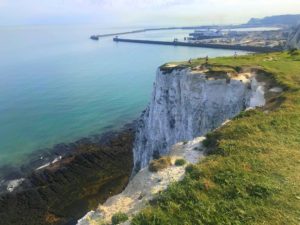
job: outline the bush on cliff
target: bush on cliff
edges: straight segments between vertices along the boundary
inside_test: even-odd
[[[175,165],[178,166],[182,166],[186,164],[186,161],[183,159],[178,159],[175,161]]]
[[[120,212],[116,213],[112,216],[112,225],[116,225],[124,222],[128,220],[128,216],[124,213]]]
[[[152,172],[157,172],[161,170],[165,169],[170,166],[172,165],[171,160],[171,158],[167,156],[161,158],[160,159],[152,160],[149,165],[149,171]]]

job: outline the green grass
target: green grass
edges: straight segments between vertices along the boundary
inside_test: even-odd
[[[210,66],[219,65],[233,68],[256,67],[266,72],[270,79],[284,87],[284,92],[279,96],[269,99],[268,104],[272,110],[268,113],[262,112],[266,109],[257,109],[242,113],[231,122],[215,132],[209,134],[205,146],[210,149],[210,154],[200,164],[187,166],[185,178],[180,182],[170,185],[168,189],[157,196],[155,200],[132,220],[132,225],[196,225],[241,224],[300,225],[300,53],[277,53],[243,56],[236,58],[223,57],[209,60]],[[203,59],[192,60],[192,68],[204,63]]]

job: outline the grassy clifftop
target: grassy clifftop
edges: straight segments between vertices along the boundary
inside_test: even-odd
[[[203,224],[208,225],[227,224],[258,224],[287,225],[300,224],[300,52],[267,54],[243,56],[236,58],[218,58],[209,60],[209,64],[213,67],[225,66],[238,69],[246,67],[260,68],[272,80],[284,88],[282,93],[268,99],[266,108],[253,110],[242,113],[231,122],[220,129],[208,135],[206,145],[210,150],[211,154],[203,161],[195,166],[189,166],[183,181],[171,185],[166,191],[162,193],[145,209],[133,219],[132,224],[137,225],[162,225],[167,224],[190,225]],[[192,60],[191,64],[182,62],[179,66],[183,68],[187,66],[194,68],[204,63],[203,59]]]

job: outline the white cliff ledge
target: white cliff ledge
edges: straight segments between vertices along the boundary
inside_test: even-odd
[[[185,166],[174,166],[176,159],[184,159],[189,163],[196,164],[203,156],[203,152],[204,150],[202,146],[203,137],[199,137],[192,140],[192,141],[185,143],[179,143],[173,146],[169,154],[173,165],[163,170],[156,173],[151,173],[147,167],[141,170],[136,174],[124,191],[120,194],[109,198],[104,204],[99,206],[95,211],[92,211],[79,221],[78,220],[78,225],[98,225],[102,223],[111,223],[111,218],[114,214],[119,212],[126,213],[130,218],[144,208],[148,202],[150,200],[161,191],[165,190],[170,183],[182,180],[185,172]]]
[[[263,83],[257,82],[255,73],[240,73],[233,76],[218,77],[214,76],[207,76],[204,71],[191,71],[190,69],[174,70],[168,73],[158,70],[156,80],[150,105],[144,112],[140,120],[135,142],[134,153],[135,170],[137,173],[126,188],[122,193],[107,200],[104,204],[99,206],[96,210],[89,213],[82,219],[78,223],[78,225],[87,225],[100,224],[100,222],[110,222],[111,217],[114,213],[121,212],[128,214],[129,217],[139,212],[146,204],[151,199],[160,191],[164,190],[172,182],[178,181],[182,179],[185,171],[184,166],[178,167],[172,166],[157,173],[151,173],[148,169],[148,164],[151,159],[162,155],[170,155],[173,162],[178,158],[183,158],[190,163],[196,163],[203,157],[202,136],[220,126],[226,121],[246,109],[264,105],[265,103]],[[191,140],[185,144],[183,141]]]

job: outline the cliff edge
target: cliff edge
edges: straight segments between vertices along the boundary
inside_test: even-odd
[[[146,225],[169,224],[175,225],[214,224],[222,225],[235,224],[266,224],[270,225],[279,224],[299,225],[300,199],[300,179],[299,175],[300,167],[300,144],[299,140],[300,120],[300,85],[299,80],[300,62],[300,51],[242,56],[235,58],[218,58],[209,60],[211,65],[221,65],[234,68],[239,68],[252,66],[256,68],[259,75],[256,79],[265,83],[265,90],[266,106],[257,109],[243,112],[219,129],[207,134],[203,144],[209,151],[208,157],[187,170],[183,180],[170,185],[168,189],[157,196],[150,204],[131,220],[131,225]],[[204,61],[199,59],[192,61],[190,67],[196,67]]]
[[[185,117],[197,121],[198,115],[193,117],[200,109],[214,115],[208,124],[220,123],[218,119],[233,115],[232,121],[221,124],[219,128],[207,133],[205,137],[199,137],[178,143],[173,146],[160,149],[159,156],[153,156],[153,152],[147,153],[145,148],[136,153],[148,160],[167,154],[171,158],[172,164],[158,172],[151,172],[147,166],[139,171],[122,193],[111,198],[95,210],[79,221],[79,225],[109,224],[113,216],[122,215],[122,222],[129,218],[124,224],[140,225],[223,224],[298,224],[300,205],[300,182],[299,178],[300,164],[299,140],[300,120],[299,81],[300,61],[300,52],[290,52],[242,56],[234,58],[227,57],[212,59],[207,63],[202,59],[165,65],[158,72],[151,103],[141,118],[142,124],[138,132],[149,132],[155,128],[154,139],[147,139],[156,143],[173,135],[170,120],[165,120],[173,115],[169,113],[180,110],[174,120],[180,125],[185,124],[178,132],[182,134],[193,134],[193,126],[202,124],[182,119],[180,114],[184,113]],[[222,103],[237,107],[241,112],[234,111],[230,114],[221,110],[226,108]],[[173,162],[178,158],[185,159],[190,165],[179,165]],[[219,104],[205,105],[201,104],[203,98]],[[144,123],[150,122],[152,128],[148,130]],[[262,107],[243,110],[253,105]],[[189,102],[199,106],[198,111]],[[161,132],[157,129],[168,129]],[[186,94],[180,96],[177,92]],[[155,111],[152,118],[151,111]]]
[[[223,71],[216,71],[212,67],[192,69],[188,68],[179,69],[174,65],[166,65],[158,70],[152,96],[150,105],[144,112],[139,122],[134,145],[134,171],[136,172],[148,165],[149,161],[169,153],[171,146],[179,142],[191,140],[196,137],[201,136],[218,127],[225,121],[235,116],[242,111],[249,107],[264,106],[264,93],[262,85],[257,82],[254,73],[249,72]]]

